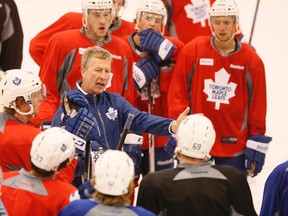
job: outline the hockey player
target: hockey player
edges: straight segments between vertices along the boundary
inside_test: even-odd
[[[106,150],[95,163],[95,186],[96,192],[94,192],[91,199],[76,200],[72,202],[64,208],[62,210],[59,214],[60,216],[84,215],[91,214],[99,216],[111,215],[111,212],[115,212],[115,215],[124,215],[122,216],[130,215],[151,216],[156,215],[151,212],[139,206],[133,207],[129,205],[129,197],[133,189],[134,165],[130,157],[124,152],[116,150]]]
[[[5,71],[0,83],[0,104],[4,104],[4,111],[0,113],[0,150],[1,154],[0,161],[0,166],[4,172],[9,171],[20,170],[21,168],[30,171],[31,167],[30,162],[30,151],[32,142],[35,137],[42,131],[30,123],[29,120],[32,116],[38,113],[38,108],[44,97],[43,93],[42,82],[38,76],[34,72],[17,69]],[[74,135],[75,143],[84,142],[92,137],[97,136],[97,125],[93,118],[94,118],[86,109],[82,109],[73,118],[67,115],[65,124],[66,130]],[[76,157],[69,166],[61,171],[56,177],[64,181],[71,182],[74,177],[74,172],[78,162]],[[77,146],[77,152],[81,153],[81,146]],[[83,127],[88,131],[84,131],[82,127]],[[82,135],[80,139],[80,134]]]
[[[75,29],[80,29],[82,26],[82,13],[72,12],[68,12],[62,16],[56,21],[36,35],[30,42],[29,49],[30,54],[34,61],[40,66],[48,40],[56,33],[63,31]],[[127,5],[127,0],[113,0],[115,11],[115,15],[112,23],[109,28],[110,33],[115,36],[122,37],[127,35],[134,31],[134,23],[121,19],[121,16]]]
[[[129,113],[135,116],[131,126],[130,130],[139,133],[144,133],[142,132],[165,136],[171,135],[177,131],[179,124],[189,111],[188,107],[177,119],[177,121],[153,115],[150,115],[146,112],[142,112],[130,105],[126,99],[117,94],[105,91],[105,89],[109,81],[112,61],[112,56],[108,51],[98,46],[94,46],[86,49],[82,56],[81,69],[82,80],[78,81],[75,90],[69,91],[68,96],[69,100],[73,101],[81,107],[86,107],[95,117],[99,125],[101,136],[97,137],[93,140],[92,149],[94,156],[94,161],[98,158],[100,153],[109,149],[116,149],[122,130],[128,117]],[[62,122],[61,118],[63,111],[62,105],[60,106],[53,119],[52,126],[62,126]],[[78,187],[82,182],[78,175],[78,180],[75,178],[75,185]],[[81,168],[80,164],[78,168]]]
[[[137,93],[134,105],[138,110],[149,112],[152,114],[164,117],[168,117],[167,100],[167,93],[177,55],[184,44],[176,38],[162,36],[167,19],[167,12],[163,3],[158,0],[141,0],[137,9],[135,23],[137,31],[127,36],[127,40],[133,52],[134,65],[133,73],[134,81]],[[154,136],[153,138],[147,134],[140,135],[129,133],[125,141],[124,149],[130,156],[133,160],[135,165],[135,174],[136,178],[134,183],[137,187],[140,174],[146,175],[149,171],[160,170],[173,167],[174,165],[173,155],[168,154],[163,148],[168,139],[168,136]],[[155,147],[150,150],[154,151],[155,159],[152,157],[149,158],[149,152],[148,148],[152,141]],[[160,59],[159,53],[167,53],[164,59]],[[155,160],[155,162],[150,164],[150,160]]]
[[[168,12],[168,17],[167,30],[169,35],[178,38],[186,44],[198,36],[210,36],[211,34],[209,23],[208,18],[209,20],[209,11],[211,6],[216,0],[180,0],[182,1],[174,0],[161,0],[164,2]],[[246,40],[241,32],[235,35],[242,42],[246,42]]]
[[[41,64],[39,76],[47,88],[47,98],[43,102],[39,108],[39,114],[31,121],[36,122],[51,121],[57,109],[61,102],[61,98],[64,92],[74,88],[77,80],[81,78],[80,69],[80,65],[81,57],[86,48],[97,45],[109,50],[113,55],[114,60],[112,65],[113,79],[111,78],[111,83],[106,87],[108,91],[118,93],[127,98],[128,100],[133,97],[133,86],[132,67],[133,57],[128,45],[120,38],[112,36],[108,33],[109,27],[114,17],[114,8],[111,0],[82,0],[83,22],[83,26],[80,30],[78,29],[60,32],[52,36],[45,50],[45,54]],[[131,88],[131,94],[128,93]]]
[[[198,216],[206,215],[213,216],[244,215],[255,216],[257,215],[254,209],[251,193],[248,183],[244,175],[236,169],[230,166],[213,165],[209,158],[209,153],[214,143],[216,134],[211,121],[202,114],[194,114],[185,118],[180,125],[176,135],[177,143],[176,155],[180,162],[177,167],[147,174],[140,183],[138,194],[137,204],[153,212],[158,215],[165,215],[170,216],[175,215],[188,216],[192,215]]]
[[[29,123],[29,118],[38,112],[38,108],[44,97],[41,90],[42,86],[42,83],[38,76],[33,72],[16,69],[14,70],[8,70],[3,76],[0,82],[1,97],[0,98],[1,102],[4,106],[4,111],[0,113],[1,128],[0,133],[0,150],[1,154],[0,161],[0,165],[3,171],[7,171],[18,170],[22,167],[28,170],[30,169],[30,163],[29,159],[31,144],[34,138],[40,131],[40,130]]]
[[[261,209],[260,214],[260,216],[267,216],[284,215],[288,215],[286,214],[280,214],[281,203],[285,204],[281,207],[287,206],[287,194],[285,195],[284,196],[285,190],[288,190],[288,161],[287,161],[283,163],[282,163],[275,168],[270,174],[267,179],[265,183]],[[286,211],[288,210],[287,208]]]
[[[0,0],[0,58],[0,70],[6,71],[7,70],[20,68],[22,63],[23,53],[23,32],[20,18],[18,12],[17,6],[13,0]]]
[[[2,183],[2,199],[9,216],[28,215],[56,215],[65,206],[70,202],[72,198],[71,194],[76,194],[77,188],[70,184],[55,179],[56,173],[72,161],[75,153],[75,149],[74,142],[70,134],[64,129],[56,127],[54,128],[50,128],[38,134],[33,141],[30,154],[31,156],[31,169],[30,171],[23,169],[19,171],[4,173],[4,180]]]
[[[168,93],[168,102],[169,114],[172,118],[178,115],[184,107],[190,106],[192,113],[204,113],[213,123],[217,134],[215,144],[211,151],[212,158],[216,164],[225,164],[233,166],[240,170],[243,174],[247,175],[246,169],[249,175],[255,176],[261,171],[264,164],[265,156],[267,149],[272,138],[265,135],[266,126],[265,122],[266,114],[266,90],[265,69],[262,61],[255,51],[248,44],[242,43],[233,36],[239,31],[239,10],[236,4],[233,0],[217,0],[212,6],[210,10],[210,24],[212,32],[212,37],[205,36],[199,37],[185,45],[182,49],[175,67]]]

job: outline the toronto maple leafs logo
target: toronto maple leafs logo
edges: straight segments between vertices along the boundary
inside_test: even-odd
[[[204,27],[206,26],[206,22],[205,22],[209,17],[210,1],[208,0],[191,0],[191,3],[193,4],[188,4],[184,6],[184,7],[187,17],[188,18],[192,19],[194,24],[197,23],[201,23],[201,26]]]
[[[65,152],[67,148],[67,145],[63,143],[62,144],[61,148],[62,152]]]
[[[19,77],[15,77],[13,81],[12,81],[14,85],[18,86],[19,84],[20,86],[21,80]]]
[[[118,111],[114,109],[111,107],[107,110],[109,111],[106,113],[107,118],[114,121],[118,116]]]
[[[215,109],[218,110],[220,109],[220,105],[221,103],[225,104],[229,104],[229,99],[235,96],[235,90],[237,86],[237,84],[232,82],[228,83],[229,81],[230,76],[224,68],[222,68],[222,69],[215,73],[215,83],[213,80],[209,79],[204,80],[204,88],[203,92],[207,94],[208,96],[207,101],[215,102]]]

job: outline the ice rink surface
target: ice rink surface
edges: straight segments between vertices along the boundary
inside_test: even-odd
[[[288,138],[288,97],[286,94],[288,90],[284,87],[288,85],[288,46],[287,39],[288,37],[286,28],[288,19],[288,0],[260,0],[259,8],[252,43],[265,65],[266,71],[268,102],[267,123],[267,135],[272,136],[273,140],[268,151],[265,165],[262,172],[256,177],[248,179],[250,184],[256,211],[259,212],[261,205],[263,189],[266,178],[275,166],[287,160],[288,160],[288,141],[285,140]],[[39,67],[34,62],[28,53],[29,41],[40,31],[56,20],[67,11],[81,11],[80,0],[51,0],[47,1],[39,0],[15,0],[17,5],[22,23],[24,34],[24,55],[22,68],[38,71]],[[252,23],[257,0],[236,0],[240,10],[240,24],[245,37],[249,40]],[[139,0],[128,0],[128,6],[122,18],[131,21],[133,20]]]

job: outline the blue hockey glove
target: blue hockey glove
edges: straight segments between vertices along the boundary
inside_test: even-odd
[[[85,151],[86,142],[90,140],[93,140],[98,139],[96,138],[100,136],[100,131],[98,127],[98,125],[94,116],[85,108],[80,108],[77,113],[73,116],[68,115],[67,117],[66,115],[65,128],[66,130],[71,133],[74,140],[75,145],[76,149],[76,153],[81,154]]]
[[[260,173],[264,164],[265,160],[266,153],[268,149],[269,143],[271,142],[272,138],[264,135],[254,135],[250,137],[249,137],[247,141],[246,148],[244,153],[246,158],[245,161],[245,166],[247,170],[249,176],[254,177],[259,173]]]
[[[148,29],[138,32],[138,34],[140,38],[140,48],[142,51],[146,51],[154,55],[157,62],[167,61],[168,60],[172,57],[173,53],[173,52],[176,48],[176,46],[167,39],[164,38],[160,33],[150,29]]]
[[[172,158],[174,155],[174,154],[176,146],[176,139],[172,136],[170,136],[164,147],[164,149]]]
[[[87,181],[85,182],[81,185],[78,188],[78,192],[82,200],[83,199],[87,199],[92,198],[92,194],[96,191],[93,184],[93,187],[90,182],[91,181]]]
[[[133,160],[135,172],[135,178],[139,177],[139,176],[141,173],[142,152],[142,150],[143,136],[136,134],[132,133],[128,133],[125,139],[123,149],[130,157]]]
[[[137,89],[140,90],[148,83],[154,78],[156,78],[160,73],[160,68],[157,63],[153,57],[143,57],[143,58],[139,60],[136,64],[133,65],[133,72],[134,84]]]
[[[80,107],[84,107],[85,108],[89,111],[89,103],[87,99],[85,98],[84,94],[76,90],[71,90],[69,91],[63,95],[63,99],[62,107],[64,115],[69,115],[70,113],[73,109],[77,111]]]

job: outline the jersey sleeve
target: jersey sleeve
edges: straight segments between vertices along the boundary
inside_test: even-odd
[[[69,183],[71,183],[72,182],[74,178],[74,174],[76,169],[77,163],[78,165],[78,160],[74,158],[66,167],[61,170],[60,171],[56,176],[56,179]]]
[[[195,57],[189,54],[189,47],[185,45],[180,52],[178,57],[177,57],[175,66],[169,87],[167,100],[168,102],[168,109],[169,117],[176,119],[183,110],[188,106],[190,106],[191,100],[189,93],[188,87],[189,77],[190,79],[189,75],[190,73],[192,77],[192,73],[193,65],[196,61]]]
[[[55,34],[49,41],[46,48],[43,60],[41,64],[39,75],[42,81],[46,86],[47,95],[45,100],[40,104],[39,108],[39,112],[37,118],[42,122],[46,121],[48,122],[52,120],[55,113],[60,104],[61,100],[59,93],[58,84],[57,80],[59,75],[58,75],[61,65],[64,61],[65,57],[70,51],[71,48],[65,48],[60,45],[61,41]]]
[[[44,29],[40,32],[30,41],[29,50],[30,55],[36,63],[40,66],[43,58],[47,43],[49,40],[55,33],[67,30],[76,29],[80,29],[82,25],[81,17],[82,17],[81,13],[72,12],[68,12],[46,28]]]
[[[249,70],[249,75],[251,78],[251,84],[253,89],[252,89],[250,97],[251,97],[249,108],[248,119],[248,123],[249,133],[250,135],[261,134],[265,134],[266,130],[266,116],[267,106],[266,85],[265,70],[264,65],[262,61],[253,49],[250,47],[251,52],[255,53],[252,58],[251,56],[251,62],[253,62],[253,66],[251,63]],[[249,46],[250,45],[244,44],[243,45]]]

